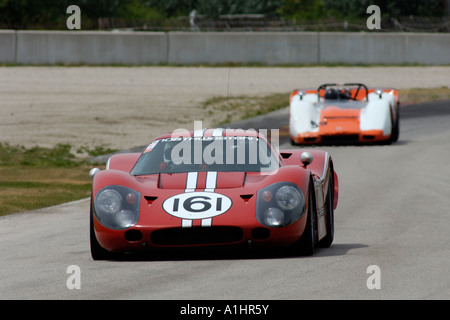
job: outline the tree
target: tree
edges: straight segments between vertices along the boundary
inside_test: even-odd
[[[148,5],[161,9],[170,17],[183,15],[185,16],[189,14],[192,10],[196,10],[200,14],[205,15],[212,18],[216,18],[221,15],[236,14],[275,14],[277,9],[279,8],[283,0],[273,0],[269,1],[253,0],[150,0]]]
[[[31,0],[0,0],[0,23],[9,28],[16,29],[26,29],[30,26],[40,25],[45,26],[54,23],[66,14],[66,9],[69,5],[67,0],[63,0],[55,2],[54,0],[43,0],[39,1]]]
[[[313,20],[317,19],[321,17],[325,14],[325,9],[323,5],[322,0],[284,0],[278,10],[281,15],[286,18],[292,19],[309,20]]]

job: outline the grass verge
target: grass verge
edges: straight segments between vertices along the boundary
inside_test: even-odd
[[[71,146],[66,144],[59,144],[52,148],[35,147],[29,148],[0,143],[0,215],[22,212],[73,201],[89,197],[91,190],[91,184],[88,174],[92,165],[87,163],[85,158],[77,156],[71,152]],[[97,147],[93,149],[85,147],[77,149],[77,153],[82,153],[91,156],[114,151],[103,147]]]

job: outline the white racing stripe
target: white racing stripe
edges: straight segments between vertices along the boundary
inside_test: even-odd
[[[186,187],[185,192],[194,192],[196,188],[198,175],[198,172],[188,172],[186,182]],[[183,219],[182,222],[182,227],[192,227],[192,224],[193,220],[189,220]]]
[[[185,192],[194,192],[196,188],[197,184],[198,172],[188,172],[187,176],[186,187]]]
[[[210,171],[212,172],[207,172],[206,182],[206,186],[205,191],[208,192],[214,192],[215,188],[216,188],[217,178],[217,172],[216,172]],[[208,218],[210,219],[203,219],[201,223],[202,226],[204,227],[211,226],[212,224],[212,218]]]
[[[207,172],[206,185],[205,191],[212,192],[215,190],[217,182],[217,172]],[[215,128],[217,129],[213,129],[212,136],[216,137],[218,136],[222,136],[223,134],[223,129],[221,128]],[[202,227],[207,227],[212,225],[212,218],[208,218],[210,219],[203,219],[201,223]]]
[[[192,224],[193,220],[189,220],[183,219],[182,222],[182,228],[188,228],[192,227]]]
[[[215,187],[216,189],[217,176],[217,172],[210,171],[208,172],[207,173],[206,182],[206,186],[205,191],[210,192],[214,192]]]
[[[202,227],[210,227],[212,224],[212,218],[207,218],[209,219],[202,219],[201,224]]]
[[[188,172],[186,182],[186,187],[185,192],[193,192],[196,190],[198,177],[198,172]],[[206,180],[206,185],[205,192],[214,192],[217,182],[217,172],[209,171],[208,170]],[[208,227],[212,225],[212,218],[201,219],[201,227]],[[192,227],[193,223],[193,220],[186,219],[182,219],[182,227],[184,228],[188,227]],[[206,130],[204,129],[198,129],[194,131],[193,137],[202,137]],[[222,136],[224,129],[220,128],[215,128],[217,129],[213,129],[212,136]]]
[[[208,171],[206,178],[206,183],[204,191],[207,192],[214,192],[217,182],[217,178],[218,172],[214,171]],[[187,193],[191,192],[195,192],[197,185],[198,176],[198,172],[188,172],[185,192]],[[208,227],[212,225],[212,218],[201,219],[201,227]],[[193,220],[187,219],[182,219],[182,227],[192,227]]]
[[[206,129],[196,129],[195,131],[194,129],[193,137],[203,137],[205,130]]]
[[[217,137],[222,136],[223,134],[223,130],[225,129],[221,128],[215,128],[217,129],[213,129],[213,131],[212,136]]]

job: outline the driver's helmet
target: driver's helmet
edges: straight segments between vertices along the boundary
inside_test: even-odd
[[[340,89],[339,95],[339,99],[351,99],[352,97],[350,91],[347,89],[342,89],[341,91]]]
[[[325,99],[338,99],[338,93],[336,89],[334,88],[328,88],[327,90],[326,88],[325,96],[324,94]]]

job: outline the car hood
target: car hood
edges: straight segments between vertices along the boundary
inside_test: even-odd
[[[362,109],[366,107],[368,103],[369,102],[356,100],[330,100],[332,101],[327,101],[319,103],[319,107],[324,110],[331,109],[349,110],[354,109]]]
[[[328,106],[321,111],[321,115],[322,119],[345,119],[358,118],[360,114],[361,110],[359,109],[343,109],[337,106]]]
[[[193,187],[196,189],[219,189],[240,188],[246,186],[257,185],[268,176],[252,172],[215,172],[216,175],[212,177],[206,172],[197,172],[193,177],[187,178],[193,173],[162,173],[153,175],[141,176],[136,176],[137,181],[141,183],[144,190],[153,189],[175,189],[184,190]]]
[[[246,174],[245,172],[217,172],[215,177],[213,178],[206,172],[195,172],[194,180],[193,184],[196,189],[204,189],[211,188],[215,189],[238,188],[242,187],[244,185]],[[158,175],[158,188],[163,189],[186,189],[191,187],[189,180],[189,173],[162,173]]]

